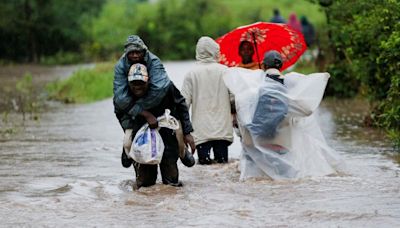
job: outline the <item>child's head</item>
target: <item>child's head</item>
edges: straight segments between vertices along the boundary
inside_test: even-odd
[[[130,89],[134,96],[139,97],[137,98],[141,97],[146,94],[146,93],[148,89],[148,82],[149,78],[146,66],[142,64],[136,63],[138,64],[133,64],[130,69],[128,75],[128,81]]]
[[[282,68],[283,62],[282,58],[279,52],[275,51],[276,50],[272,50],[267,52],[266,52],[264,56],[263,63],[264,70],[271,69],[269,68],[274,68],[279,70]]]

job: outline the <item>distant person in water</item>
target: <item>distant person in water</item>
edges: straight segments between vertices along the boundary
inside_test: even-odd
[[[250,41],[244,40],[245,41],[241,41],[239,45],[239,56],[240,56],[242,60],[241,63],[237,66],[244,68],[251,69],[253,70],[260,69],[259,64],[260,63],[256,62],[253,61],[253,57],[255,53],[253,45]]]

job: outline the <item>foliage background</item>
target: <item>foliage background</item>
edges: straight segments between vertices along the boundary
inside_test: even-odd
[[[359,96],[367,98],[370,102],[372,107],[371,114],[367,119],[372,120],[372,124],[385,128],[396,144],[400,146],[400,94],[399,90],[400,74],[400,1],[394,0],[371,0],[357,1],[335,0],[333,4],[325,8],[328,20],[329,45],[324,47],[331,56],[330,65],[327,69],[332,75],[327,92],[328,95],[339,97],[350,97]]]
[[[296,67],[303,66],[309,70],[328,71],[332,75],[326,91],[327,95],[342,98],[359,96],[368,100],[373,108],[366,119],[368,123],[385,129],[398,145],[400,145],[400,57],[400,0],[366,0],[360,1],[338,0],[283,0],[277,1],[255,0],[250,1],[234,0],[88,0],[65,1],[61,0],[12,0],[14,1],[0,1],[0,63],[17,62],[29,62],[47,64],[63,64],[109,60],[114,61],[121,55],[126,37],[131,34],[139,34],[154,53],[164,60],[193,59],[196,41],[200,36],[205,35],[216,38],[238,26],[259,21],[269,21],[274,8],[278,8],[285,19],[294,11],[298,17],[305,15],[316,26],[318,41],[315,48],[320,51],[316,61],[306,65],[302,62]],[[54,92],[56,87],[66,95],[67,88],[77,91],[83,88],[72,86],[75,82],[71,79],[69,83],[52,87]],[[112,71],[103,69],[109,76],[99,73],[104,80],[112,80]],[[88,70],[74,80],[86,80],[84,75],[92,75]],[[103,97],[94,94],[93,98],[81,100],[89,101]],[[85,89],[96,94],[96,89]],[[81,99],[71,99],[76,102]]]

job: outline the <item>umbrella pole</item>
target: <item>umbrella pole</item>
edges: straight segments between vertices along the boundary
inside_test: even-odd
[[[260,70],[261,68],[261,66],[259,56],[257,45],[254,31],[252,34],[253,40],[253,41],[255,48],[257,59],[258,65]]]

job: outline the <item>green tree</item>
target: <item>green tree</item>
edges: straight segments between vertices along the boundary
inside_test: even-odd
[[[104,4],[98,17],[93,17],[86,21],[82,26],[85,33],[89,39],[85,44],[85,51],[92,57],[107,58],[115,53],[121,52],[123,43],[128,35],[136,33],[137,24],[141,21],[141,15],[146,15],[147,8],[140,7],[137,0],[109,0]]]
[[[74,1],[52,0],[15,0],[13,1],[0,1],[0,16],[3,20],[0,23],[0,58],[5,58],[20,61],[38,62],[40,57],[55,54],[61,51],[79,51],[81,42],[86,38],[81,28],[82,19],[90,15],[95,15],[104,0],[78,0]]]
[[[400,26],[400,2],[396,0],[373,0],[355,1],[337,0],[327,7],[328,25],[332,50],[334,54],[334,60],[329,70],[333,76],[328,88],[330,93],[334,95],[349,96],[360,94],[369,99],[375,108],[371,115],[378,125],[387,129],[391,137],[400,144],[400,127],[399,123],[400,119],[399,86],[399,78],[400,66],[399,68],[400,38],[399,32]]]
[[[230,11],[223,5],[211,0],[201,0],[195,1],[185,0],[181,1],[173,0],[161,0],[158,6],[156,16],[147,18],[138,26],[138,32],[155,53],[161,57],[171,59],[184,59],[193,58],[196,43],[199,37],[206,35],[215,38],[228,31],[231,27],[230,21],[232,17]]]

